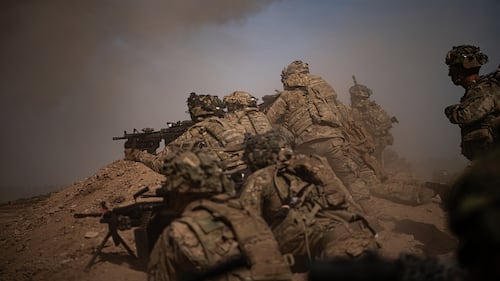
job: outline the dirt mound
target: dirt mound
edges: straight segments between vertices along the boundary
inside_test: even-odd
[[[123,160],[118,160],[101,169],[93,176],[73,184],[59,191],[46,195],[0,205],[0,246],[4,253],[0,257],[0,280],[50,280],[54,281],[65,280],[146,280],[145,265],[131,257],[123,247],[114,245],[110,239],[89,272],[83,272],[83,269],[108,231],[107,225],[99,223],[99,218],[74,219],[73,213],[99,212],[100,201],[105,201],[110,208],[133,203],[133,194],[146,186],[153,188],[159,185],[165,178],[151,170],[142,164]],[[401,252],[407,252],[434,255],[448,254],[455,246],[455,241],[446,231],[445,216],[438,203],[434,202],[416,207],[402,205],[373,197],[370,212],[379,219],[384,229],[378,235],[384,256],[395,257]],[[132,231],[123,231],[119,233],[135,252]],[[445,244],[435,240],[444,238]]]
[[[165,177],[136,162],[118,160],[99,170],[94,176],[75,183],[59,191],[43,196],[8,203],[0,206],[0,220],[2,224],[0,235],[0,244],[4,254],[0,256],[0,280],[141,280],[145,280],[143,265],[137,264],[124,248],[114,246],[110,238],[98,260],[89,273],[81,272],[97,247],[107,233],[107,225],[99,223],[99,218],[73,219],[73,213],[99,212],[100,201],[105,201],[110,208],[133,203],[133,194],[145,186],[156,187]],[[119,232],[128,244],[135,250],[131,231]]]

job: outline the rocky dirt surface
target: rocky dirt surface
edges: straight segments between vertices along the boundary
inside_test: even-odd
[[[73,213],[99,212],[100,202],[105,201],[110,208],[133,203],[133,194],[146,186],[152,189],[161,184],[165,177],[152,171],[142,164],[123,160],[118,160],[99,170],[94,176],[73,184],[56,192],[28,199],[19,200],[0,205],[0,245],[2,252],[0,256],[0,280],[6,281],[49,280],[53,281],[66,280],[146,280],[145,263],[130,256],[123,247],[114,245],[110,239],[88,273],[82,271],[96,249],[108,232],[107,225],[99,223],[99,218],[90,218],[74,219]],[[383,230],[378,235],[382,254],[388,257],[397,257],[401,251],[432,256],[443,256],[450,255],[456,246],[456,242],[446,229],[446,218],[437,198],[426,204],[415,206],[408,206],[377,198],[371,198],[367,209],[379,219]],[[121,231],[120,233],[126,242],[135,251],[132,231]]]

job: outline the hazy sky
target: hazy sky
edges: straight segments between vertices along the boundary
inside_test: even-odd
[[[500,23],[498,16],[500,1],[492,0],[465,1],[459,0],[382,1],[360,0],[317,1],[305,0],[258,1],[230,0],[156,0],[44,0],[5,0],[0,3],[0,118],[1,146],[4,152],[0,172],[0,201],[44,193],[93,175],[97,170],[123,157],[123,141],[112,141],[112,137],[135,128],[152,127],[158,129],[166,126],[166,121],[188,120],[186,101],[189,92],[216,94],[221,97],[235,90],[249,91],[259,98],[281,88],[280,71],[293,60],[300,59],[308,62],[312,73],[323,77],[333,85],[343,102],[348,102],[348,89],[352,84],[351,76],[355,74],[359,83],[369,86],[374,92],[373,98],[400,121],[393,130],[395,137],[394,149],[414,164],[422,176],[437,168],[460,169],[467,161],[460,155],[458,127],[449,124],[443,113],[445,106],[458,102],[464,90],[451,84],[444,61],[445,53],[454,45],[477,44],[489,56],[490,62],[483,67],[482,73],[492,72],[500,62]]]

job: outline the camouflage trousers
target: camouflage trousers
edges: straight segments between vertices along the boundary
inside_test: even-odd
[[[328,138],[304,143],[296,148],[297,152],[307,154],[313,154],[320,155],[326,158],[330,166],[351,193],[355,200],[360,200],[369,198],[369,189],[373,188],[379,184],[380,182],[375,173],[363,160],[360,156],[355,153],[349,151],[348,143],[342,138]]]
[[[418,205],[429,203],[435,194],[434,191],[424,186],[424,184],[419,182],[415,180],[390,179],[377,187],[370,190],[371,195],[402,204],[415,206]]]
[[[273,228],[273,232],[280,246],[281,252],[285,254],[293,254],[296,258],[305,257],[310,260],[324,259],[337,257],[352,258],[360,256],[367,252],[377,250],[379,247],[375,240],[374,234],[367,226],[364,221],[359,220],[348,222],[336,211],[322,211],[316,215],[313,219],[307,220],[304,215],[291,209],[285,220]]]

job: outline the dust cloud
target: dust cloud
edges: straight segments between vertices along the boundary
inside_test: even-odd
[[[401,122],[394,127],[395,144],[393,148],[412,163],[419,175],[426,176],[435,169],[445,168],[458,171],[467,164],[459,150],[459,129],[447,121],[442,111],[446,106],[457,103],[464,90],[450,83],[443,57],[453,45],[476,44],[490,57],[490,63],[483,67],[482,73],[493,71],[500,61],[500,46],[498,13],[500,2],[493,0],[478,0],[472,8],[469,1],[376,1],[362,0],[350,1],[296,0],[278,1],[212,0],[138,1],[134,0],[24,1],[7,0],[0,3],[0,89],[1,147],[4,153],[0,170],[0,197],[3,201],[44,193],[83,179],[112,162],[123,157],[123,143],[111,139],[127,131],[146,127],[161,128],[169,121],[188,120],[186,101],[189,92],[207,93],[222,96],[236,90],[245,90],[260,98],[281,88],[280,71],[292,61],[298,59],[309,62],[312,73],[323,77],[332,84],[343,102],[349,103],[348,89],[352,84],[352,75],[374,91],[373,98]]]
[[[238,25],[243,23],[247,17],[266,8],[273,1],[240,1],[228,0],[206,1],[136,1],[128,0],[112,1],[69,1],[59,0],[37,1],[14,1],[3,1],[0,5],[0,75],[2,79],[0,90],[2,96],[0,129],[2,133],[0,145],[4,151],[1,172],[0,194],[3,200],[38,194],[93,174],[99,168],[122,157],[122,143],[110,141],[112,136],[122,134],[123,130],[150,126],[160,128],[168,121],[187,119],[185,103],[192,76],[177,71],[183,63],[183,69],[198,69],[195,63],[197,48],[189,47],[189,40],[207,26],[217,26],[229,23]],[[164,53],[171,55],[166,59],[161,57]]]

